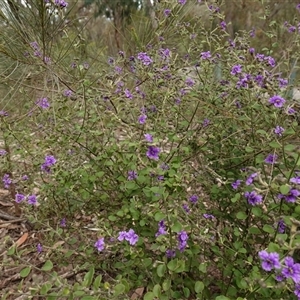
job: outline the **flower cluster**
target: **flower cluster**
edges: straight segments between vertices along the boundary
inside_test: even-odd
[[[248,192],[248,191],[244,193],[244,195],[250,205],[254,206],[258,204],[262,203],[263,196],[262,198],[262,196],[258,194],[254,191]]]
[[[161,235],[167,234],[166,227],[164,220],[160,220],[162,221],[159,221],[158,226],[158,230],[156,234],[154,235],[157,237]]]
[[[118,240],[121,241],[125,240],[129,242],[130,245],[134,245],[138,242],[139,236],[135,233],[133,229],[129,229],[129,231],[123,231],[119,232]]]
[[[300,285],[299,287],[300,279],[300,265],[299,263],[295,263],[293,258],[289,256],[287,256],[284,260],[284,264],[281,264],[279,258],[279,254],[275,252],[268,253],[267,251],[263,250],[258,253],[259,257],[261,260],[261,265],[264,270],[268,272],[272,271],[273,269],[277,269],[276,276],[276,280],[279,281],[283,281],[290,278],[294,283],[295,284],[295,288],[294,292],[298,297],[299,300],[300,292]]]
[[[143,64],[147,66],[151,64],[152,62],[153,64],[153,60],[146,54],[148,53],[140,52],[137,57]]]
[[[12,181],[9,174],[4,174],[2,181],[4,185],[4,188],[8,189],[10,186],[12,182]]]
[[[31,205],[37,205],[37,196],[33,194],[34,195],[29,195],[27,198],[27,203]],[[15,197],[15,201],[18,203],[19,203],[23,202],[26,198],[26,196],[20,193],[17,193]]]
[[[178,237],[178,248],[180,252],[183,252],[187,245],[188,236],[186,232],[187,231],[180,231],[178,234],[177,239]]]
[[[45,172],[49,173],[51,172],[51,168],[56,162],[56,161],[55,157],[51,155],[47,155],[44,162],[41,166],[41,170]]]
[[[45,109],[49,108],[50,106],[49,102],[47,98],[39,98],[36,102],[36,106],[37,104],[40,108]]]

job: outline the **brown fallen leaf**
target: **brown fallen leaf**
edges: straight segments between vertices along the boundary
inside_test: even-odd
[[[25,232],[16,242],[15,244],[17,248],[18,247],[20,246],[27,240],[28,236],[28,232]]]
[[[144,287],[139,287],[141,288],[137,288],[133,293],[131,297],[131,300],[135,300],[140,299],[142,298],[144,290]]]

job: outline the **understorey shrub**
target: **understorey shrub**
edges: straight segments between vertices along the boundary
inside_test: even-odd
[[[46,44],[32,38],[28,44],[29,58],[51,78],[45,85],[43,96],[28,99],[28,111],[21,117],[15,112],[2,110],[0,115],[3,144],[0,154],[3,187],[9,190],[14,199],[40,231],[46,223],[51,232],[44,242],[49,247],[62,235],[68,245],[72,245],[74,234],[79,245],[78,252],[68,252],[86,273],[80,282],[74,285],[51,273],[58,280],[50,286],[35,285],[31,294],[76,297],[83,296],[97,299],[124,299],[142,286],[145,299],[300,299],[299,228],[300,164],[299,139],[299,104],[293,98],[291,80],[299,54],[299,29],[292,37],[293,42],[286,47],[284,57],[276,51],[281,41],[276,39],[276,32],[286,31],[286,26],[273,19],[266,34],[270,42],[259,49],[252,48],[252,32],[240,30],[231,41],[221,7],[204,2],[192,5],[202,5],[209,15],[209,26],[200,18],[194,18],[189,24],[184,18],[184,12],[190,10],[193,1],[175,1],[156,4],[160,27],[156,28],[157,39],[139,48],[133,56],[122,51],[115,57],[107,58],[106,66],[100,70],[84,61],[71,63],[67,61],[71,55],[59,56],[59,42],[52,57],[45,59]],[[182,46],[170,47],[173,33],[182,40]],[[81,227],[97,229],[97,235],[90,239]],[[52,90],[55,80],[59,81],[58,92]],[[62,19],[66,8],[60,3]],[[93,226],[84,224],[86,217]],[[47,264],[43,271],[53,270]],[[167,31],[172,23],[172,35]],[[48,13],[49,22],[54,15]],[[41,9],[51,9],[43,4]]]

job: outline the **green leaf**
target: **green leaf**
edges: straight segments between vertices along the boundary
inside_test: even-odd
[[[124,293],[125,289],[125,286],[122,284],[120,283],[115,286],[114,287],[114,296],[117,296],[123,293]]]
[[[207,272],[207,264],[205,263],[201,263],[198,268],[200,272],[205,273]]]
[[[201,293],[204,289],[204,283],[200,281],[196,281],[195,284],[194,289],[196,293]]]
[[[284,150],[290,152],[294,151],[297,147],[296,145],[289,144],[284,146]]]
[[[247,216],[243,211],[242,213],[241,211],[236,214],[237,219],[244,220],[248,217]]]
[[[147,292],[144,296],[144,298],[142,299],[147,300],[153,300],[155,298],[155,294],[154,296],[153,292]]]
[[[155,221],[159,222],[160,221],[166,217],[164,213],[160,212],[157,212],[154,217],[155,219]]]
[[[186,300],[187,299],[188,299],[190,295],[190,291],[189,288],[185,287],[183,288],[183,292]]]
[[[44,271],[48,271],[52,270],[53,266],[53,263],[49,260],[47,260],[41,269]]]
[[[8,256],[9,254],[9,256],[14,254],[15,252],[15,248],[16,250],[15,246],[12,246],[12,247],[8,249],[7,254]]]
[[[281,148],[281,144],[276,141],[273,141],[269,143],[269,146],[275,149],[280,148]]]
[[[254,234],[261,234],[261,230],[255,226],[253,226],[249,228],[249,233]]]
[[[168,279],[164,281],[162,285],[164,291],[168,291],[170,289],[171,285],[171,281],[172,280]]]
[[[254,151],[255,150],[251,147],[247,146],[246,148],[245,146],[245,151],[248,153],[250,153]]]
[[[97,300],[98,298],[99,297],[89,296],[88,295],[86,296],[81,297],[81,300]]]
[[[108,219],[113,222],[117,220],[117,219],[114,215],[110,215],[109,214]]]
[[[256,216],[261,216],[262,215],[262,211],[261,207],[257,206],[256,206],[252,208],[252,213]]]
[[[219,296],[218,296],[214,299],[217,300],[229,300],[231,299],[225,296],[221,295]]]
[[[182,230],[182,226],[180,222],[176,221],[172,227],[171,228],[173,232],[177,233],[181,231]]]
[[[40,290],[40,294],[42,295],[46,295],[49,290],[50,290],[52,286],[51,283],[47,283],[43,284]]]
[[[240,193],[238,193],[236,194],[235,195],[232,199],[231,197],[231,202],[234,203],[240,199],[241,197]]]
[[[263,231],[269,233],[269,234],[273,234],[275,230],[274,229],[271,225],[265,224],[263,227]]]
[[[153,288],[153,293],[155,297],[160,298],[161,294],[161,286],[158,284],[156,284]]]
[[[91,287],[89,286],[93,283],[92,282],[94,275],[95,271],[94,267],[90,267],[92,268],[85,274],[84,279],[82,285],[85,287]]]
[[[29,274],[31,270],[31,267],[26,267],[20,271],[20,276],[23,278],[27,277]]]
[[[163,277],[166,270],[166,265],[164,264],[162,264],[158,266],[156,270],[157,274],[159,277]]]
[[[178,267],[178,259],[174,259],[170,261],[167,265],[168,269],[171,271],[175,271]]]
[[[290,186],[286,184],[287,185],[284,185],[280,186],[279,191],[280,189],[281,194],[285,195],[289,194],[290,188]]]

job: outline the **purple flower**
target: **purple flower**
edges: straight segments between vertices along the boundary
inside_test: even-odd
[[[206,219],[214,219],[215,217],[211,214],[205,214],[207,213],[203,214],[203,217]]]
[[[28,204],[33,205],[37,205],[37,200],[36,195],[32,195],[28,196],[27,200]]]
[[[288,28],[288,32],[291,32],[289,33],[295,32],[297,28],[295,27],[297,26],[291,26]]]
[[[296,184],[300,184],[300,177],[298,176],[296,177],[292,177],[290,180],[290,182]]]
[[[269,65],[272,67],[275,67],[276,65],[275,59],[273,57],[269,56],[264,58],[266,59],[264,60],[267,60]]]
[[[276,161],[278,157],[276,154],[269,154],[264,161],[266,162],[264,163],[273,164],[276,162]]]
[[[141,52],[139,53],[138,54],[137,58],[142,61],[143,64],[147,66],[151,64],[154,61],[146,54],[148,53]]]
[[[278,221],[278,226],[277,224],[278,232],[282,234],[283,233],[285,232],[286,226],[284,220],[282,220],[282,219]]]
[[[288,107],[287,114],[290,115],[294,115],[296,113],[295,108],[294,110],[291,106],[289,109]]]
[[[291,278],[295,283],[299,283],[300,281],[300,264],[298,263],[294,263],[294,259],[291,257],[286,257],[285,260],[285,265],[282,270],[282,275],[286,278]]]
[[[211,58],[211,54],[210,51],[206,51],[208,52],[201,52],[200,57],[201,55],[201,59],[205,60]]]
[[[221,29],[225,31],[227,27],[227,25],[225,21],[222,21],[220,24]]]
[[[8,189],[12,182],[12,181],[9,174],[4,174],[2,181],[4,185],[4,188]]]
[[[37,252],[40,254],[43,250],[42,246],[39,242],[37,245]]]
[[[8,116],[8,113],[6,111],[0,110],[0,116]]]
[[[253,48],[249,48],[249,52],[250,54],[254,54],[255,53],[255,49]]]
[[[3,156],[7,154],[7,151],[3,149],[0,149],[0,156]]]
[[[97,249],[99,252],[103,251],[105,246],[104,238],[99,238],[95,244],[94,245]]]
[[[300,12],[300,3],[296,5],[296,9]]]
[[[136,171],[128,171],[128,175],[127,179],[130,180],[135,180],[136,179],[138,175]]]
[[[78,67],[77,66],[76,62],[72,62],[70,66],[70,67],[74,69],[74,68]]]
[[[176,254],[175,250],[169,249],[168,250],[167,248],[166,253],[167,258],[173,258],[177,255]]]
[[[120,241],[124,241],[122,240],[126,239],[127,233],[126,231],[123,231],[119,232],[119,235],[117,239]]]
[[[23,175],[22,178],[23,181],[25,181],[29,179],[30,178],[26,175]]]
[[[195,81],[193,79],[189,78],[187,78],[185,82],[188,87],[191,87],[195,85]]]
[[[251,174],[246,180],[245,183],[247,185],[251,185],[256,177],[257,177],[258,174],[256,173]]]
[[[18,203],[21,203],[25,198],[26,197],[22,194],[17,193],[15,197],[15,201]]]
[[[130,245],[135,245],[137,242],[139,238],[137,234],[135,233],[133,229],[130,229],[128,232],[124,231],[119,232],[118,240],[121,241],[125,240],[129,242]]]
[[[63,218],[60,222],[60,226],[62,227],[66,227],[66,218]]]
[[[258,194],[254,191],[248,192],[248,191],[244,193],[244,195],[250,205],[254,206],[258,204],[262,203],[262,198],[263,198],[262,196]]]
[[[251,30],[249,35],[251,36],[249,37],[253,37],[251,38],[255,37],[255,28],[251,28],[253,29]]]
[[[199,198],[197,195],[192,195],[192,197],[191,195],[189,199],[190,201],[191,202],[194,204],[197,203],[197,202]]]
[[[47,155],[44,162],[41,166],[41,170],[44,171],[48,173],[50,173],[51,169],[50,169],[56,162],[56,161],[55,157],[51,155]]]
[[[71,97],[73,93],[72,91],[68,89],[69,90],[65,90],[63,94],[64,94],[65,97]]]
[[[164,220],[160,220],[162,221],[159,221],[158,226],[158,230],[156,234],[154,235],[157,237],[161,235],[167,234],[165,222],[164,224]]]
[[[46,109],[50,107],[50,105],[47,98],[41,98],[36,101],[36,105],[37,105],[43,109]]]
[[[274,133],[279,136],[282,136],[282,133],[286,130],[282,127],[277,125],[274,129]]]
[[[89,63],[85,62],[83,64],[83,68],[87,70],[88,68],[89,70]]]
[[[187,231],[180,231],[177,236],[178,242],[178,249],[181,251],[179,252],[183,252],[187,245],[188,236],[186,232]]]
[[[238,180],[240,179],[237,180],[231,184],[232,188],[236,190],[236,188],[237,190],[240,184],[241,184],[242,180]]]
[[[280,78],[278,79],[279,83],[279,88],[283,88],[287,86],[288,84],[288,80],[283,78]]]
[[[280,269],[281,267],[279,259],[279,254],[275,252],[269,253],[266,251],[264,250],[259,252],[259,256],[262,261],[262,268],[266,271],[270,271],[274,268],[276,269]]]
[[[185,5],[186,4],[186,0],[178,0],[178,3],[182,5]]]
[[[39,50],[40,49],[38,44],[35,40],[34,42],[31,42],[30,45],[34,50]]]
[[[202,121],[202,126],[205,127],[206,127],[210,124],[210,120],[206,118],[207,119],[204,119],[203,123]]]
[[[182,206],[186,213],[190,213],[190,209],[187,204],[185,204]]]
[[[145,135],[144,133],[145,140],[148,142],[152,143],[153,141],[153,136],[150,134],[146,133]]]
[[[167,17],[171,14],[171,10],[169,9],[165,9],[164,11],[164,15]]]
[[[269,103],[274,105],[275,107],[280,108],[283,106],[286,101],[285,99],[277,95],[274,95],[276,96],[272,96],[269,100]]]
[[[232,75],[236,75],[242,72],[242,66],[240,65],[236,65],[232,67],[231,72]]]
[[[133,96],[129,90],[130,89],[125,89],[124,93],[127,98],[132,99],[133,99]]]
[[[129,243],[131,245],[135,245],[137,242],[139,238],[137,234],[135,233],[133,229],[131,229],[127,232],[126,239]]]
[[[300,284],[296,284],[295,286],[294,293],[298,298],[298,300],[300,299]],[[300,7],[300,4],[299,5]]]
[[[296,189],[291,188],[288,195],[282,195],[282,196],[287,202],[292,203],[296,202],[298,196],[299,198],[300,194],[300,191],[299,191]]]
[[[144,114],[140,116],[139,116],[138,120],[140,124],[144,124],[146,121],[147,117],[148,116]]]
[[[157,147],[153,146],[149,146],[148,149],[148,150],[146,154],[149,159],[158,160],[159,158],[160,149]]]
[[[165,171],[165,170],[169,170],[169,166],[165,163],[162,163],[160,166],[161,169]]]
[[[263,62],[265,58],[265,55],[263,54],[258,53],[257,52],[256,57],[260,62]]]

